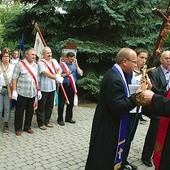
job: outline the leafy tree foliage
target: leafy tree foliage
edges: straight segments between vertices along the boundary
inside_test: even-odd
[[[6,33],[11,30],[12,32],[13,30],[13,28],[11,27],[9,28],[4,25],[8,24],[8,21],[11,20],[22,11],[22,6],[19,6],[19,4],[16,4],[12,1],[8,1],[8,2],[7,4],[5,0],[3,0],[2,5],[0,7],[0,45],[3,49],[3,47],[7,46],[12,50],[17,47],[18,49],[18,41],[15,40],[19,38],[17,36],[13,39],[6,39],[7,34]],[[15,37],[15,33],[14,31],[14,35]],[[6,30],[9,29],[8,31]]]
[[[95,90],[92,86],[94,79],[94,77],[90,75],[95,75],[98,80],[100,76],[104,74],[106,70],[112,66],[116,54],[121,47],[132,47],[130,48],[142,47],[146,48],[152,53],[159,31],[162,21],[152,14],[152,8],[156,7],[165,9],[169,1],[153,0],[125,0],[72,0],[68,1],[62,0],[55,1],[49,0],[44,1],[38,0],[21,0],[21,3],[29,3],[33,4],[32,8],[24,11],[5,25],[5,41],[16,40],[21,36],[22,32],[24,32],[25,38],[25,42],[29,46],[33,46],[35,38],[34,22],[38,22],[44,37],[48,45],[52,48],[54,55],[57,59],[60,57],[62,47],[69,41],[77,45],[78,49],[78,60],[85,73],[84,77],[79,85],[86,91],[94,92]],[[61,8],[67,12],[61,13],[57,10]]]

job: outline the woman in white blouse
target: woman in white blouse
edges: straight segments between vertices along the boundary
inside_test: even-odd
[[[11,83],[13,71],[15,66],[11,64],[10,64],[9,60],[10,60],[9,52],[2,52],[0,56],[1,63],[0,64],[0,117],[2,117],[2,113],[4,113],[3,118],[3,123],[4,121],[3,128],[3,132],[7,132],[9,131],[9,127],[10,113],[10,100],[12,99],[11,94],[10,88],[7,88],[11,86]]]

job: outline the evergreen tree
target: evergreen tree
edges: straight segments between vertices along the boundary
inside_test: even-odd
[[[78,49],[78,54],[77,54],[79,62],[85,73],[85,76],[77,83],[85,90],[89,90],[93,95],[98,94],[98,85],[99,77],[104,74],[106,70],[110,68],[114,62],[115,55],[121,47],[132,47],[130,48],[142,47],[147,48],[151,55],[159,32],[162,21],[152,14],[152,8],[156,7],[161,8],[166,10],[168,1],[154,0],[109,0],[74,0],[68,1],[62,0],[54,1],[48,0],[44,1],[38,0],[39,1],[31,0],[21,0],[20,3],[32,3],[33,5],[31,9],[25,11],[9,22],[6,26],[8,29],[5,36],[7,40],[14,39],[18,39],[23,31],[25,36],[25,41],[29,46],[33,46],[35,37],[34,23],[37,22],[48,45],[52,48],[54,55],[57,59],[61,56],[61,48],[69,41],[77,45]],[[60,13],[58,9],[62,8],[66,13]]]

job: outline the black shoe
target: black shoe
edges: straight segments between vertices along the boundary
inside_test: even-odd
[[[150,159],[145,159],[141,158],[141,159],[143,163],[144,164],[149,167],[152,167],[152,163]]]
[[[125,164],[124,170],[136,170],[138,167],[132,164],[127,164],[126,166]]]
[[[74,124],[77,122],[75,121],[71,119],[72,120],[67,121],[66,119],[66,123],[67,122]]]
[[[58,123],[60,126],[64,126],[65,125],[64,121],[58,121]]]

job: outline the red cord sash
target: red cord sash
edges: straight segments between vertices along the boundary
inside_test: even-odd
[[[155,148],[153,156],[153,160],[155,167],[156,170],[159,170],[159,167],[160,165],[162,152],[164,148],[164,144],[166,139],[167,132],[170,120],[170,118],[165,117],[161,117],[160,120],[157,136],[155,147]],[[166,97],[170,99],[170,92],[169,90]]]

